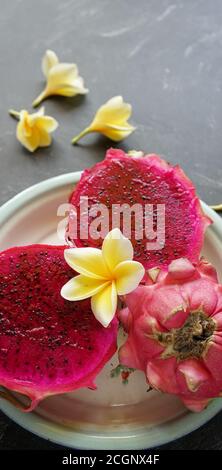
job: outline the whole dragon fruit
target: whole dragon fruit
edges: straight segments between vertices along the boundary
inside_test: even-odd
[[[117,329],[118,322],[115,318],[107,330],[97,321],[92,313],[89,301],[69,302],[63,299],[60,294],[61,288],[73,275],[73,271],[66,263],[64,259],[64,246],[31,245],[27,247],[12,248],[0,253],[0,385],[13,391],[19,392],[29,397],[32,403],[23,411],[30,411],[37,406],[40,400],[51,395],[72,391],[81,387],[95,388],[94,379],[108,360],[112,357],[116,350]],[[7,397],[6,393],[2,391],[0,396]]]
[[[222,285],[218,284],[217,276],[215,270],[206,260],[202,259],[195,265],[186,259],[178,259],[170,263],[167,272],[156,269],[150,270],[148,284],[137,288],[134,292],[126,296],[126,307],[120,313],[120,317],[128,333],[128,339],[119,352],[120,363],[127,366],[140,369],[145,372],[148,383],[157,390],[177,395],[190,410],[201,411],[208,403],[210,399],[220,396],[222,389]]]
[[[147,250],[147,237],[144,229],[141,237],[137,238],[135,224],[139,225],[133,212],[131,218],[131,236],[126,235],[132,242],[134,249],[134,258],[148,268],[155,266],[167,266],[174,258],[187,257],[193,262],[197,262],[202,246],[205,229],[211,221],[203,213],[194,186],[179,166],[172,166],[156,155],[148,155],[141,157],[129,155],[118,149],[109,149],[103,161],[84,171],[81,179],[70,198],[70,202],[75,208],[70,213],[67,231],[68,238],[78,247],[87,246],[101,247],[103,237],[93,237],[94,232],[82,236],[81,229],[90,226],[98,215],[95,209],[97,204],[103,204],[109,210],[109,219],[105,235],[113,228],[113,219],[112,208],[116,205],[122,205],[127,204],[131,207],[137,204],[142,208],[144,219],[148,219],[148,205],[153,205],[153,227],[155,232],[157,224],[157,204],[165,206],[165,242],[163,246]],[[81,222],[81,200],[84,196],[88,198],[88,221]],[[77,235],[73,234],[73,228],[76,224],[77,219]],[[123,223],[121,219],[119,228],[123,231]]]

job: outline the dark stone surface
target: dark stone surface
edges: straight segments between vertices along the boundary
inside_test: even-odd
[[[193,180],[197,187],[200,197],[208,203],[222,202],[222,167],[221,163],[222,131],[222,0],[139,0],[93,0],[40,0],[36,2],[29,0],[1,0],[0,37],[0,203],[4,202],[23,189],[48,177],[85,168],[102,159],[105,151],[111,142],[94,135],[88,137],[77,147],[72,147],[69,142],[72,136],[88,124],[99,105],[114,95],[120,94],[133,105],[133,120],[138,130],[120,146],[125,149],[135,148],[163,154],[173,163],[179,163]],[[43,79],[40,68],[41,57],[47,48],[54,49],[62,60],[77,63],[90,91],[87,97],[70,99],[54,98],[45,102],[46,112],[58,119],[60,126],[54,137],[54,143],[49,149],[37,151],[33,156],[24,150],[15,139],[15,123],[7,114],[7,110],[12,107],[19,110],[23,108],[31,109],[31,102],[42,89]],[[164,447],[168,449],[222,449],[222,413],[199,430]],[[0,413],[0,449],[45,449],[58,447],[31,435],[14,424]]]

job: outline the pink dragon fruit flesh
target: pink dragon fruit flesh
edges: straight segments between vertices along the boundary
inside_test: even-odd
[[[69,268],[64,259],[63,251],[68,247],[59,246],[34,245],[27,247],[12,248],[0,253],[0,386],[25,395],[30,399],[30,405],[23,411],[31,411],[43,399],[51,395],[72,391],[81,387],[95,388],[94,379],[108,360],[112,357],[116,350],[117,326],[118,322],[115,318],[109,328],[103,328],[92,313],[89,301],[69,302],[63,299],[60,294],[61,287],[73,276],[73,270]]]
[[[128,333],[128,339],[119,351],[119,357],[120,363],[129,367],[137,368],[145,372],[148,383],[157,390],[178,396],[188,408],[194,411],[201,411],[208,403],[210,399],[220,396],[222,391],[222,285],[218,284],[217,276],[215,270],[206,260],[202,259],[195,265],[186,259],[178,259],[170,263],[167,271],[151,269],[150,278],[147,285],[138,287],[134,292],[126,296],[126,307],[120,313],[120,317]]]
[[[146,249],[147,238],[145,235],[138,240],[135,235],[135,217],[132,212],[132,227],[131,238],[134,248],[134,257],[147,268],[158,266],[166,266],[175,258],[185,257],[196,263],[198,259],[203,242],[204,232],[210,221],[203,213],[194,186],[179,166],[172,166],[156,155],[147,155],[143,157],[131,156],[118,149],[109,149],[105,159],[91,168],[84,171],[80,180],[70,198],[70,202],[77,210],[77,235],[73,235],[73,228],[76,221],[75,209],[70,211],[69,222],[67,230],[68,237],[77,247],[88,246],[100,247],[102,243],[102,237],[95,239],[89,234],[86,238],[81,237],[80,202],[82,197],[88,197],[89,211],[95,204],[104,204],[109,210],[109,226],[107,226],[107,233],[112,227],[111,209],[113,204],[129,204],[132,208],[133,204],[140,204],[145,214],[145,205],[153,203],[154,211],[158,204],[165,204],[165,244],[163,248],[151,251]],[[89,218],[89,225],[99,215],[90,213]],[[156,221],[154,213],[153,221],[155,227]],[[118,227],[122,230],[122,226]]]

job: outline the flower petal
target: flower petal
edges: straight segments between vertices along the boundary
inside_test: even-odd
[[[115,124],[117,125],[126,122],[130,117],[132,112],[132,108],[130,104],[124,102],[122,96],[115,96],[107,101],[106,103],[99,108],[97,112],[93,121],[94,126],[98,125],[102,122],[106,123]]]
[[[60,63],[56,55],[53,51],[47,50],[42,62],[42,68],[47,80],[46,87],[33,102],[33,107],[38,106],[40,102],[49,97],[53,95],[59,95],[68,97],[72,97],[78,94],[86,94],[88,91],[84,86],[83,78],[79,76],[78,68],[76,64],[72,63]]]
[[[104,327],[108,326],[114,317],[116,312],[117,306],[117,294],[115,285],[115,281],[107,285],[102,291],[93,296],[91,300],[91,304],[92,310],[96,318]]]
[[[44,116],[44,107],[41,107],[38,112],[30,114],[24,109],[19,112],[12,110],[11,109],[10,113],[20,119],[17,126],[16,135],[21,144],[31,152],[33,152],[39,147],[45,147],[50,145],[52,139],[49,133],[54,131],[58,125],[57,121],[53,118],[49,116]]]
[[[77,76],[73,83],[73,86],[77,93],[82,94],[87,94],[89,90],[84,86],[84,81],[82,77],[78,75],[78,78]]]
[[[91,132],[97,132],[101,133],[112,140],[116,142],[122,140],[130,135],[135,129],[135,128],[126,121],[131,116],[132,108],[130,104],[124,102],[122,96],[116,96],[107,101],[107,102],[98,109],[91,123],[87,128],[72,139],[72,143],[75,144],[83,137],[87,134]]]
[[[90,297],[96,294],[100,291],[104,289],[104,288],[108,283],[102,281],[97,279],[93,279],[82,275],[78,275],[69,281],[62,287],[61,292],[61,296],[67,300],[72,301],[76,301],[85,299]]]
[[[77,64],[59,63],[58,64],[51,68],[49,72],[48,77],[47,87],[51,89],[51,90],[55,89],[55,91],[58,87],[60,88],[67,85],[72,85],[73,81],[77,78],[78,74],[78,69],[76,65]]]
[[[36,119],[36,124],[39,128],[43,129],[47,132],[53,132],[58,126],[58,122],[53,118],[49,116],[43,116]]]
[[[32,129],[30,123],[30,117],[29,113],[25,110],[22,110],[20,113],[20,117],[19,124],[17,127],[17,134],[21,131],[24,136],[28,137],[31,135],[32,131]],[[18,138],[18,135],[17,136]]]
[[[119,263],[124,261],[133,259],[133,248],[132,244],[130,240],[123,236],[122,232],[117,228],[115,228],[108,233],[103,242],[102,249],[102,254],[105,261],[108,267],[112,272]]]
[[[41,128],[39,135],[39,146],[42,147],[46,147],[50,145],[52,141],[52,137],[51,136],[46,130],[42,129]]]
[[[29,135],[26,134],[22,121],[20,121],[17,126],[17,138],[23,146],[29,150],[29,151],[33,152],[38,148],[40,140],[40,133],[38,129],[39,128],[34,127]]]
[[[84,82],[83,78],[78,75],[78,69],[76,64],[60,63],[51,69],[48,76],[47,87],[47,93],[48,97],[51,94],[60,95],[70,97],[74,96],[78,94],[85,94],[89,92],[84,86]]]
[[[61,84],[60,88],[59,85],[55,90],[54,88],[52,92],[51,90],[51,94],[56,95],[58,95],[68,97],[73,97],[78,94],[84,94],[87,92],[83,92],[78,89],[71,84],[67,85],[65,85]]]
[[[43,74],[47,77],[49,72],[51,68],[59,62],[57,55],[51,50],[47,50],[44,55],[42,61],[42,68]]]
[[[113,273],[116,279],[115,284],[116,282],[116,287],[118,295],[124,295],[129,293],[136,289],[141,281],[145,273],[145,269],[141,263],[134,261],[124,261],[119,264],[115,269]]]
[[[131,131],[137,129],[131,125],[130,124],[126,122],[121,125],[111,124],[106,124],[106,127],[109,129],[111,129],[115,131],[122,132],[128,132],[129,130]]]
[[[105,280],[109,279],[110,275],[103,259],[102,252],[101,250],[94,248],[87,247],[85,248],[72,248],[64,250],[64,255],[65,259],[69,266],[79,273],[94,279]]]
[[[111,125],[104,125],[100,130],[101,133],[112,140],[117,142],[122,140],[129,136],[136,128],[133,126],[127,123],[126,123],[124,127]]]

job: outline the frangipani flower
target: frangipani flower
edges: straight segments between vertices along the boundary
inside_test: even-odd
[[[50,145],[52,140],[50,133],[54,131],[58,126],[58,122],[52,117],[44,115],[44,106],[37,113],[29,114],[27,110],[22,110],[19,112],[12,110],[9,111],[9,114],[19,120],[17,127],[16,135],[21,144],[31,152],[33,152],[39,147],[46,147]]]
[[[70,301],[77,301],[91,297],[91,305],[93,313],[99,322],[105,327],[109,325],[115,314],[117,307],[117,301],[118,295],[124,295],[130,293],[138,286],[144,275],[145,271],[141,263],[133,261],[133,247],[130,240],[124,237],[119,229],[115,228],[106,236],[103,242],[102,250],[88,247],[84,248],[71,248],[64,251],[65,259],[69,266],[80,274],[69,281],[63,287],[61,291],[62,297]]]
[[[129,104],[124,102],[122,96],[116,96],[107,101],[105,104],[100,107],[96,113],[94,118],[90,125],[80,133],[80,134],[73,138],[72,143],[75,144],[77,143],[79,139],[89,133],[96,132],[100,133],[104,135],[110,139],[117,142],[122,140],[129,136],[135,129],[132,125],[127,122],[131,116],[132,112],[132,106]]]
[[[72,64],[66,63],[60,63],[56,53],[50,50],[47,50],[43,58],[42,63],[42,71],[46,78],[46,86],[42,93],[35,99],[33,103],[33,107],[38,106],[41,101],[48,97],[52,95],[59,95],[68,97],[72,97],[79,94],[84,94],[88,93],[88,89],[85,88],[83,78],[79,76],[77,65],[73,63]]]

